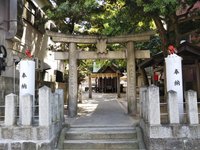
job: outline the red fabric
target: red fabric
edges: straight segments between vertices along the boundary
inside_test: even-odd
[[[158,81],[159,77],[157,73],[154,73],[154,81]]]
[[[173,54],[176,53],[176,49],[173,45],[169,45],[168,48],[168,50],[169,54]]]
[[[27,57],[32,58],[32,56],[30,50],[26,50],[25,53]]]

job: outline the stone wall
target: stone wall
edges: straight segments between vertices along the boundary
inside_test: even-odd
[[[5,126],[0,128],[0,141],[1,139],[0,145],[0,149],[7,150],[53,150],[57,143],[59,136],[60,124],[58,123],[55,124],[48,127],[43,127],[39,126],[35,127],[31,126],[23,127],[5,127]],[[46,138],[49,137],[49,139]]]
[[[11,150],[50,150],[55,148],[61,131],[64,120],[64,103],[63,90],[57,88],[53,94],[50,88],[45,86],[39,89],[39,114],[38,118],[33,118],[33,96],[28,94],[21,97],[20,100],[22,103],[19,109],[20,113],[19,120],[17,116],[16,101],[18,100],[18,96],[14,94],[10,94],[6,96],[5,101],[5,117],[4,124],[0,128],[0,149]]]
[[[140,125],[143,131],[144,139],[146,146],[147,149],[150,150],[173,150],[171,149],[179,150],[183,150],[181,149],[188,150],[196,150],[200,149],[199,141],[200,139],[199,137],[200,133],[200,125],[180,125],[182,124],[176,125],[171,124],[163,125],[154,125],[152,126],[147,123],[144,122],[144,120],[141,120]]]
[[[161,121],[161,115],[162,117],[160,106],[159,88],[153,85],[148,87],[144,87],[140,89],[140,95],[141,107],[140,114],[141,118],[140,125],[143,131],[144,135],[144,139],[146,146],[148,150],[160,150],[183,149],[187,150],[192,149],[200,149],[199,141],[200,139],[200,127],[198,113],[197,95],[195,91],[189,91],[185,92],[185,104],[186,108],[185,113],[187,120],[183,125],[182,120],[182,116],[178,111],[178,105],[179,105],[176,92],[172,91],[169,91],[167,97],[167,114],[169,122],[164,124]]]

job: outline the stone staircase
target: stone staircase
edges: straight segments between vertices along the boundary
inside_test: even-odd
[[[125,126],[115,126],[109,127],[111,126],[103,127],[89,127],[73,126],[75,127],[66,128],[62,131],[58,147],[59,150],[111,150],[141,150],[145,149],[142,138],[140,129],[139,127]]]

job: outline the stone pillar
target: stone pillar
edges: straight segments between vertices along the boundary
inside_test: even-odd
[[[55,111],[54,114],[55,112],[54,116],[55,114],[55,120],[56,122],[60,120],[59,111],[59,95],[56,93],[54,93],[54,97],[55,99],[54,100],[55,104],[54,102],[55,106],[54,104]]]
[[[0,10],[0,15],[1,13],[0,20],[0,36],[1,34],[0,39],[0,45],[4,45],[5,47],[6,40],[5,42],[6,36],[6,29],[7,29],[5,21],[7,20],[8,21],[6,16],[8,15],[8,7],[6,7],[7,5],[7,1],[5,0],[3,1],[1,1]]]
[[[56,93],[59,94],[59,111],[61,112],[59,112],[62,123],[64,120],[64,93],[63,89],[56,89]]]
[[[140,90],[140,117],[141,117],[146,120],[147,109],[146,105],[147,101],[146,99],[147,87],[141,87]]]
[[[39,125],[42,126],[49,126],[51,123],[51,110],[52,112],[51,107],[51,89],[46,86],[43,86],[43,87],[39,89]]]
[[[11,126],[15,125],[16,121],[16,108],[17,104],[18,96],[14,94],[10,94],[6,96],[5,99],[5,126]]]
[[[92,98],[92,89],[91,76],[89,74],[89,98]]]
[[[26,95],[21,96],[21,117],[22,125],[28,126],[32,125],[33,116],[32,112],[33,114],[33,95],[28,94],[24,94]]]
[[[149,97],[148,97],[148,87],[144,93],[144,97],[145,97],[145,103],[144,103],[144,107],[143,108],[144,108],[143,111],[144,112],[144,117],[146,122],[149,122]],[[144,110],[145,109],[145,110]]]
[[[168,91],[172,90],[177,92],[178,101],[179,105],[179,116],[181,121],[183,120],[184,114],[183,96],[183,85],[182,68],[182,58],[179,56],[175,54],[170,54],[172,55],[168,55],[165,59],[166,69],[166,83],[167,91]]]
[[[169,120],[170,124],[178,124],[180,122],[179,119],[178,99],[177,94],[175,91],[170,90],[168,93],[167,102],[168,100],[168,110]]]
[[[56,108],[55,104],[56,106],[55,99],[56,101],[55,94],[56,93],[51,93],[50,96],[51,94],[50,98],[51,96],[50,100],[51,98],[50,102],[51,100],[51,114],[52,122],[55,123],[56,121]]]
[[[136,115],[137,111],[137,107],[136,92],[136,75],[135,60],[135,56],[134,43],[132,42],[128,42],[127,45],[127,95],[128,109],[128,113],[131,114]]]
[[[147,91],[148,101],[148,113],[147,111],[148,115],[148,120],[150,125],[159,125],[160,123],[160,104],[159,89],[157,86],[153,85],[149,86],[149,87]]]
[[[197,101],[197,93],[194,91],[190,90],[186,92],[186,100],[187,106],[186,104],[188,119],[190,124],[199,124],[198,112]]]
[[[33,96],[33,115],[35,112],[35,61],[27,59],[22,59],[19,64],[20,79],[19,82],[19,99],[21,99],[21,95],[22,96],[26,94],[34,95]],[[21,106],[21,101],[20,104]],[[20,111],[21,113],[21,110]]]
[[[117,79],[117,97],[120,98],[121,97],[120,92],[120,77],[118,72]]]
[[[77,85],[78,87],[77,74],[77,56],[76,47],[76,43],[70,43],[69,46],[69,93],[68,91],[69,97],[69,111],[68,109],[69,113],[68,112],[69,116],[70,117],[75,117],[77,114],[77,104],[78,94],[78,90]]]

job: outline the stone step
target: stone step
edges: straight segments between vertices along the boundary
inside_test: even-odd
[[[102,149],[106,150],[107,149],[123,149],[121,150],[128,149],[139,149],[138,143],[137,140],[129,139],[130,140],[124,139],[112,140],[108,140],[108,139],[106,140],[65,140],[64,143],[63,148],[66,149],[91,149],[95,150]]]
[[[62,131],[57,149],[54,150],[145,150],[145,146],[143,142],[141,129],[140,128],[135,126],[135,127],[130,126],[126,127],[119,127],[113,126],[115,127],[88,127],[90,128],[84,127],[80,127],[64,128]]]
[[[70,128],[67,132],[65,136],[65,139],[70,140],[81,140],[104,139],[135,139],[137,138],[137,134],[136,130],[132,127],[133,128]]]
[[[136,129],[136,127],[134,126],[112,126],[114,125],[106,126],[93,126],[81,125],[83,126],[80,125],[76,126],[78,125],[74,125],[69,127],[71,128],[69,129],[74,130],[81,130],[85,129],[94,130],[98,129],[99,130],[112,130],[110,129],[116,130],[131,129]]]
[[[112,149],[114,148],[111,148],[107,149],[95,149],[96,150],[122,150],[121,148],[116,148]],[[89,148],[85,149],[80,148],[82,149],[61,149],[64,150],[95,150],[93,149],[87,149]],[[140,149],[127,148],[125,149],[122,149],[124,150],[138,150]]]
[[[95,126],[91,127],[85,126],[71,126],[70,128],[66,129],[63,133],[63,138],[62,143],[60,149],[67,150],[140,150],[138,149],[142,150],[146,149],[142,146],[141,141],[142,140],[140,134],[137,134],[141,132],[139,132],[138,127],[130,126]]]

